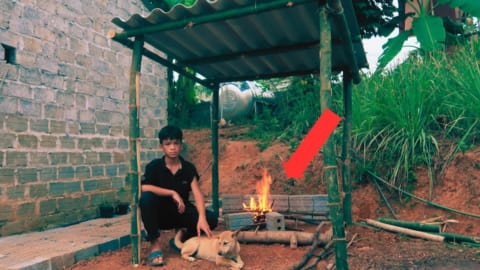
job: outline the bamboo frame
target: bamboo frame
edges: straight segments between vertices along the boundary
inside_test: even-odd
[[[338,269],[348,269],[346,245],[346,240],[344,228],[344,219],[337,177],[337,171],[336,156],[334,148],[334,142],[331,135],[323,147],[324,166],[328,195],[328,201],[330,208],[330,216],[332,221],[333,235],[333,240],[335,244],[335,252],[336,264]],[[331,106],[332,92],[330,77],[331,77],[331,55],[332,51],[331,36],[331,19],[328,14],[326,6],[321,6],[319,15],[320,37],[320,72],[319,76],[320,80],[320,108],[322,112]]]
[[[218,103],[218,80],[201,79],[184,72],[184,65],[176,65],[143,47],[144,42],[143,35],[178,28],[227,19],[270,10],[276,8],[314,1],[315,0],[276,0],[269,3],[262,3],[247,7],[191,18],[187,21],[183,20],[178,20],[149,27],[125,30],[119,34],[111,30],[107,36],[132,50],[132,63],[130,73],[130,144],[131,164],[128,179],[132,186],[132,224],[131,229],[132,251],[132,263],[137,266],[140,256],[140,219],[138,205],[140,194],[140,176],[141,172],[139,127],[140,87],[140,77],[141,59],[143,55],[186,76],[203,85],[213,89],[212,116],[212,153],[213,157],[212,170],[212,195],[214,211],[218,214],[219,210],[218,191]],[[346,118],[352,113],[347,111],[351,106],[351,82],[359,83],[360,79],[349,30],[340,0],[327,0],[327,4],[320,6],[319,22],[320,28],[320,64],[319,71],[321,84],[320,89],[321,112],[330,106],[332,91],[330,83],[330,78],[332,65],[331,60],[331,23],[338,26],[347,46],[345,52],[353,62],[350,68],[351,72],[344,83],[345,106]],[[337,167],[333,139],[329,139],[324,147],[325,171],[329,200],[330,214],[333,226],[333,240],[335,244],[336,262],[338,269],[348,269],[344,225],[344,206],[351,210],[351,196],[348,190],[350,183],[349,178],[343,178],[343,187],[347,190],[345,200],[341,201],[337,175]],[[346,119],[344,135],[343,156],[343,175],[349,174],[350,159],[348,154],[351,126],[347,126],[352,120]],[[113,20],[114,23],[123,28],[127,28],[120,20]],[[347,220],[351,220],[351,214],[345,213]],[[277,77],[296,74],[279,74]],[[133,43],[128,37],[135,37]],[[221,78],[228,82],[230,78]],[[257,79],[262,77],[251,75]],[[267,78],[272,78],[269,74]]]
[[[140,88],[140,76],[142,52],[144,40],[143,41],[143,36],[136,37],[133,45],[132,60],[130,74],[129,104],[130,122],[129,138],[130,146],[130,163],[129,182],[131,186],[132,201],[131,230],[132,256],[132,264],[138,266],[139,262],[141,248],[140,225],[140,218],[138,204],[140,196],[140,181],[141,177],[140,154],[140,140],[139,136],[140,132],[139,125]]]

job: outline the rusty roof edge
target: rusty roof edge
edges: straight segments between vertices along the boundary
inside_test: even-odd
[[[166,15],[170,13],[179,12],[182,10],[187,10],[192,9],[200,2],[205,1],[215,3],[219,0],[200,0],[196,2],[194,6],[189,7],[177,4],[174,6],[167,12],[162,9],[156,8],[147,16],[142,16],[138,14],[134,14],[126,20],[123,20],[118,17],[115,17],[110,21],[125,30],[121,33],[114,33],[118,36],[128,37],[132,36],[182,28],[227,19],[246,16],[246,15],[268,11],[279,8],[291,7],[295,5],[308,3],[318,1],[316,0],[277,0],[251,5],[244,5],[233,8],[225,9],[213,13],[203,14],[196,16],[185,16],[180,19],[174,19],[164,23],[136,28],[129,27],[129,31],[124,28],[135,21],[142,20],[150,22],[159,13]]]
[[[366,58],[363,46],[361,42],[356,42],[354,47],[352,39],[357,37],[352,37],[349,24],[354,27],[353,31],[358,30],[358,23],[355,18],[354,25],[352,25],[353,22],[347,20],[342,2],[346,5],[347,11],[351,14],[348,8],[354,9],[351,0],[327,0],[331,15],[337,23],[341,30],[336,32],[344,42],[343,51],[352,62],[346,62],[343,67],[339,67],[338,71],[342,70],[349,73],[357,84],[360,82],[359,63],[363,66],[366,62]],[[153,10],[151,14],[146,17],[136,14],[132,15],[126,22],[117,17],[113,18],[112,22],[123,29],[124,32],[132,30],[144,29],[146,27],[135,27],[136,23],[150,18],[154,14],[159,12],[165,14],[178,12],[180,10],[186,10],[194,8],[181,5],[176,5],[168,11],[157,9]],[[245,4],[245,1],[230,0],[233,2],[223,2],[219,0],[197,0],[195,5],[200,4],[207,5],[219,3],[225,5],[233,3],[244,7],[249,5],[242,5],[236,3],[239,1]],[[285,4],[293,2],[297,3],[304,3],[316,1],[317,0],[294,0],[288,1],[284,0],[268,1],[268,3],[281,4]],[[114,31],[110,31],[109,37],[118,42],[122,40],[126,41],[130,35],[118,35]],[[176,20],[169,17],[167,20],[165,16],[165,23],[157,23],[163,27],[169,23],[178,23],[178,21],[185,21],[182,19]],[[201,84],[212,81],[217,82],[223,82],[225,78],[206,78]],[[270,78],[284,76],[287,74],[276,76],[266,73],[261,76]],[[202,12],[197,14],[189,13],[193,18],[202,16]],[[299,75],[307,71],[299,71]],[[253,79],[259,76],[252,75]],[[250,76],[244,73],[245,77],[250,77]],[[165,63],[158,62],[164,66]],[[215,20],[220,20],[217,16]],[[230,18],[225,16],[223,19]],[[173,27],[179,27],[177,24]],[[196,61],[191,58],[190,61]],[[357,57],[359,57],[358,62],[357,61]],[[207,14],[205,11],[203,14]]]

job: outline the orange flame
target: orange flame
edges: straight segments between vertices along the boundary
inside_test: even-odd
[[[270,186],[272,182],[272,178],[268,173],[266,169],[263,170],[262,180],[256,183],[256,189],[258,200],[257,198],[257,202],[254,197],[250,197],[249,205],[243,204],[243,208],[249,211],[252,211],[261,214],[273,211],[271,205],[269,205],[268,201],[270,193]]]

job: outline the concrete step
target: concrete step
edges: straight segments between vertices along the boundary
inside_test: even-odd
[[[117,216],[110,218],[101,218],[88,221],[65,227],[38,232],[34,232],[17,235],[2,237],[0,239],[0,269],[5,270],[61,270],[74,264],[79,261],[94,257],[104,252],[116,250],[131,243],[130,234],[131,217],[129,213],[125,215]]]

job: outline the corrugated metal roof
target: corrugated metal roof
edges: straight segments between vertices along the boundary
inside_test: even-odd
[[[113,17],[112,22],[127,32],[136,30],[144,35],[144,42],[167,54],[168,59],[176,59],[172,64],[181,67],[189,67],[209,80],[219,82],[263,79],[293,75],[319,73],[319,0],[301,1],[209,0],[198,0],[192,7],[186,7],[180,4],[167,11],[155,7],[147,17],[135,14],[126,20]],[[349,47],[336,22],[332,22],[332,67],[333,71],[351,70],[352,64],[351,54],[346,53]],[[368,67],[352,5],[350,0],[341,0],[350,33],[353,46],[357,67]],[[255,11],[255,8],[266,4],[277,5],[278,7]],[[221,15],[228,15],[232,16],[220,19]],[[254,9],[255,13],[245,12]]]

